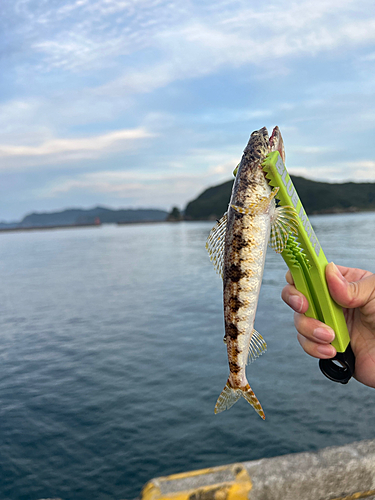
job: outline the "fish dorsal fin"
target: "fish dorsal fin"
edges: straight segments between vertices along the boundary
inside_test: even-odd
[[[250,362],[254,361],[257,358],[264,352],[267,350],[267,345],[261,334],[254,329],[253,328],[249,349],[249,358]]]
[[[227,225],[227,212],[222,217],[212,229],[207,240],[206,244],[206,248],[216,271],[223,279],[224,257],[224,253],[225,237]]]
[[[289,236],[290,231],[297,235],[298,227],[298,217],[297,213],[293,207],[289,206],[280,206],[275,209],[275,212],[272,218],[271,223],[270,245],[277,253],[281,253],[284,249]]]

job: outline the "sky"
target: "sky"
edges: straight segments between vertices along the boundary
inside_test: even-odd
[[[278,124],[284,139],[288,172],[312,179],[335,182],[375,180],[375,5],[373,0],[271,0],[267,2],[256,0],[1,0],[0,13],[0,221],[20,220],[26,213],[61,210],[70,207],[90,208],[99,205],[115,208],[183,208],[206,188],[230,179],[252,131],[267,125],[269,131]]]

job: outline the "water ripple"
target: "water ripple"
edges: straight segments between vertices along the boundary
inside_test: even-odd
[[[267,414],[264,423],[243,400],[229,411],[215,417],[212,409],[228,375],[223,333],[221,282],[205,255],[204,244],[210,228],[209,222],[114,227],[65,231],[3,234],[0,250],[0,270],[2,278],[0,301],[1,344],[0,349],[0,498],[18,500],[47,497],[60,497],[66,500],[135,498],[146,481],[155,476],[232,462],[308,450],[374,437],[373,427],[374,401],[373,391],[352,380],[348,386],[333,384],[320,374],[316,360],[307,357],[297,344],[291,312],[280,299],[286,268],[281,258],[269,251],[255,326],[267,340],[268,352],[248,368],[249,379]],[[329,260],[358,267],[374,268],[373,251],[375,235],[373,214],[312,217],[314,227]]]

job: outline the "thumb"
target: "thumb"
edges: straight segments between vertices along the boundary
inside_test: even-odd
[[[373,275],[363,278],[358,281],[350,282],[346,280],[334,263],[330,262],[326,268],[326,277],[328,288],[333,299],[341,306],[347,308],[355,308],[364,306],[372,299],[375,292],[375,275]]]

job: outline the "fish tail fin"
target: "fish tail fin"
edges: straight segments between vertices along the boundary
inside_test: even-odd
[[[241,391],[241,395],[254,409],[263,420],[265,420],[265,415],[262,407],[254,392],[252,390],[249,384],[247,384],[245,388]]]
[[[233,388],[230,383],[228,378],[228,380],[216,403],[214,412],[216,414],[221,412],[232,407],[238,400],[242,396],[255,410],[264,421],[265,415],[261,405],[248,383],[244,388]]]
[[[237,402],[241,395],[238,389],[232,388],[228,378],[228,380],[216,403],[214,411],[216,414],[230,408]]]

